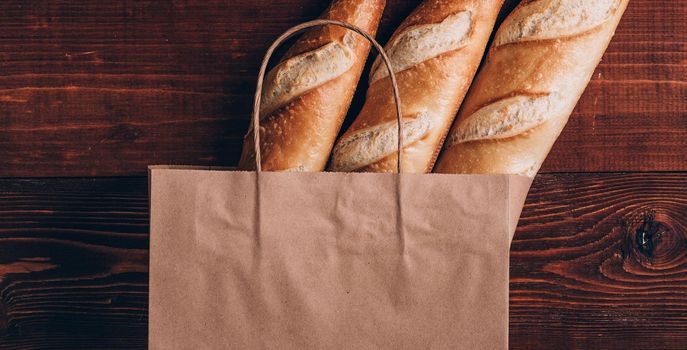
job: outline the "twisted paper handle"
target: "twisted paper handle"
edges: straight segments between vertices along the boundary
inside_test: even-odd
[[[259,127],[259,115],[263,82],[269,60],[278,46],[293,36],[309,28],[330,25],[340,26],[346,28],[355,32],[367,39],[376,49],[380,54],[389,72],[396,108],[398,128],[398,151],[397,172],[401,173],[403,135],[402,132],[402,119],[401,106],[397,82],[390,61],[383,48],[375,39],[361,29],[353,25],[342,22],[340,21],[319,19],[300,24],[289,29],[278,38],[274,42],[267,51],[265,55],[259,72],[253,108],[252,119],[255,154],[256,169],[258,173],[261,172],[260,136]]]

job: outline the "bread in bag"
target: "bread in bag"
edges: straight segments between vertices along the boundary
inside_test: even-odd
[[[370,49],[370,44],[365,38],[349,30],[334,25],[308,30],[287,52],[281,62],[267,74],[261,98],[262,102],[260,109],[261,168],[265,171],[322,171],[325,167],[335,140],[348,110]],[[376,32],[385,4],[385,0],[335,0],[320,18],[342,21],[357,26],[373,36]],[[245,170],[255,170],[255,159],[252,129],[245,136],[239,168]]]
[[[630,0],[531,0],[522,2],[507,18],[498,30],[487,58],[467,96],[459,115],[445,143],[444,147],[434,172],[445,173],[519,174],[530,177],[535,176],[567,121],[602,57]]]
[[[398,81],[403,115],[403,159],[402,168],[404,172],[423,173],[431,171],[444,139],[473,78],[482,57],[503,0],[426,0],[399,26],[385,46],[385,50],[391,61]],[[378,57],[372,66],[365,104],[351,126],[338,141],[333,152],[330,171],[393,172],[397,170],[397,119],[390,78],[385,67]]]

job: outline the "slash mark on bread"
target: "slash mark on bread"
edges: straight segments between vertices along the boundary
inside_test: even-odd
[[[398,124],[395,120],[375,126],[359,130],[341,139],[334,149],[331,168],[335,171],[348,172],[356,170],[377,162],[398,151]],[[429,116],[425,111],[408,118],[403,118],[403,147],[413,144],[424,137],[431,130],[431,122]]]
[[[565,101],[559,93],[553,92],[541,94],[521,94],[500,99],[481,108],[460,122],[448,141],[447,148],[463,142],[492,139],[502,139],[519,135],[542,124],[561,113],[565,106]]]
[[[513,43],[529,41],[556,40],[582,35],[595,30],[607,21],[611,19],[620,6],[621,0],[540,0],[529,2],[516,9],[503,23],[494,40],[494,48]]]
[[[385,50],[391,61],[394,73],[400,72],[445,53],[457,50],[467,45],[472,29],[472,11],[461,11],[448,16],[442,21],[437,23],[418,25],[409,27],[393,38],[391,42],[385,46]],[[379,56],[373,64],[370,77],[370,84],[389,76],[387,68],[381,64]]]
[[[347,33],[344,37],[342,42],[334,41],[319,48],[290,58],[278,65],[269,72],[265,80],[265,88],[261,96],[262,103],[260,114],[261,120],[268,116],[277,109],[287,104],[292,100],[305,93],[339,77],[352,68],[355,62],[355,54],[352,48],[355,44],[353,33]]]

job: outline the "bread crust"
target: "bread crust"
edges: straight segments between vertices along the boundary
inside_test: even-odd
[[[441,173],[472,173],[517,174],[531,177],[535,176],[566,123],[605,51],[630,0],[533,0],[521,3],[501,25],[485,62],[472,87],[450,132],[434,171]],[[539,96],[539,100],[532,102],[531,96]]]
[[[344,28],[333,26],[326,26],[307,31],[288,50],[279,64],[268,73],[262,96],[260,130],[261,170],[266,171],[303,171],[312,172],[323,171],[352,99],[370,49],[370,43],[362,37]],[[342,21],[357,26],[373,36],[376,32],[385,4],[385,0],[335,0],[319,18]],[[239,168],[243,170],[255,170],[255,159],[253,137],[251,130],[245,136]]]
[[[398,81],[404,120],[412,120],[421,116],[429,121],[429,127],[421,137],[411,133],[404,140],[402,168],[404,172],[425,173],[431,170],[451,124],[473,78],[483,54],[503,0],[462,0],[456,1],[426,0],[404,21],[394,33],[385,48],[391,59]],[[351,126],[339,140],[333,152],[330,171],[393,172],[397,170],[397,147],[382,147],[387,144],[374,139],[356,138],[360,131],[377,128],[379,137],[388,138],[391,132],[393,143],[397,144],[397,130],[386,126],[396,121],[396,113],[390,80],[378,58],[372,69],[370,83],[363,108]],[[357,147],[340,147],[352,142],[368,142]]]

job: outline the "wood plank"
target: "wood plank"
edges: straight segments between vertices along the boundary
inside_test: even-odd
[[[5,0],[0,3],[0,176],[79,176],[144,175],[148,164],[236,165],[250,108],[258,62],[270,42],[289,26],[314,18],[326,5],[325,1],[305,0],[168,2],[150,1],[94,1],[90,2]],[[687,171],[687,41],[687,0],[633,0],[614,40],[570,122],[544,166],[543,172],[626,171]],[[393,29],[421,0],[389,0],[379,37],[384,42]],[[360,108],[364,91],[361,87],[349,114],[349,121]]]
[[[548,175],[538,177],[526,203],[511,251],[511,341],[514,348],[529,349],[687,349],[687,202],[687,174],[678,174],[610,174]],[[554,340],[559,346],[550,346]]]
[[[148,247],[148,226],[147,183],[145,178],[104,179],[0,180],[0,349],[80,349],[145,348],[147,343]]]
[[[687,186],[687,173],[612,174],[546,174],[536,178],[512,246],[511,269],[511,349],[687,349]],[[148,210],[146,178],[0,179],[0,349],[145,348],[147,333]]]

